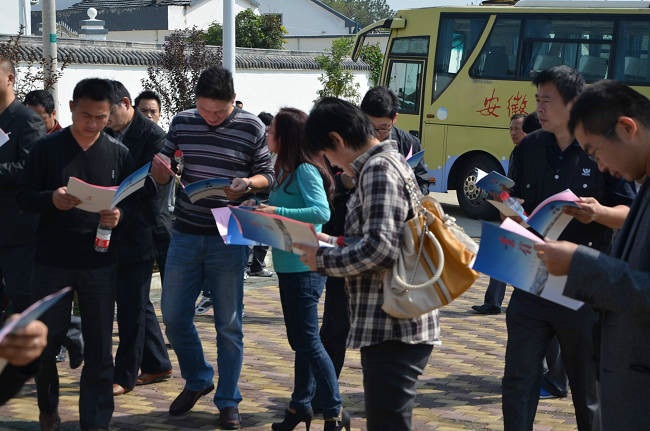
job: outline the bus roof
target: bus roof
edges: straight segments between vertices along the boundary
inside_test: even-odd
[[[650,1],[645,1],[639,0],[635,1],[627,0],[569,0],[520,0],[513,6],[518,7],[547,7],[554,8],[558,7],[567,8],[645,8],[650,8]]]

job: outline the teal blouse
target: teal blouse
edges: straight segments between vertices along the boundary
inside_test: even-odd
[[[316,231],[321,232],[322,225],[330,219],[330,210],[325,191],[322,178],[317,168],[309,163],[300,164],[296,171],[285,179],[281,185],[276,183],[269,195],[269,205],[277,207],[275,214],[303,222],[314,224]],[[306,272],[310,269],[301,262],[298,255],[278,249],[273,248],[272,253],[275,272],[286,273]],[[285,189],[285,186],[292,176],[290,185]]]

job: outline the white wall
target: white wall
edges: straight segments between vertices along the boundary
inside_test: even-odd
[[[135,42],[154,43],[158,43],[163,44],[165,40],[165,37],[172,33],[171,31],[165,30],[135,30],[133,31],[109,31],[106,38],[107,40]]]
[[[274,13],[280,13],[283,17],[283,25],[287,30],[289,35],[347,34],[349,31],[345,26],[345,21],[309,0],[260,0],[259,12],[263,14]]]
[[[17,34],[21,21],[20,15],[21,7],[21,0],[0,0],[1,5],[0,10],[1,10],[0,17],[0,34]]]
[[[285,70],[262,70],[238,69],[234,84],[238,99],[244,103],[244,109],[255,114],[264,111],[275,113],[282,107],[289,106],[298,108],[308,112],[317,96],[317,92],[322,86],[318,79],[321,74],[318,70],[291,71]],[[133,100],[142,90],[141,79],[146,77],[146,66],[98,65],[85,65],[73,64],[64,70],[63,75],[58,84],[59,104],[57,108],[58,118],[63,127],[68,126],[71,122],[69,103],[74,87],[78,81],[85,78],[96,77],[118,80],[122,82],[129,91]],[[353,71],[356,80],[360,85],[359,92],[362,97],[369,88],[369,71]],[[21,71],[19,66],[19,77]]]
[[[287,42],[284,46],[284,49],[302,51],[323,51],[331,49],[332,41],[341,37],[353,37],[355,36],[341,35],[324,35],[317,37],[305,37],[297,36],[293,37],[289,36],[285,37]],[[382,53],[385,53],[389,37],[382,37],[367,35],[364,43],[372,45],[379,44]]]
[[[169,29],[172,30],[188,28],[195,26],[200,29],[206,29],[214,22],[223,23],[223,0],[195,0],[190,7],[174,6],[168,7],[168,15]],[[250,8],[257,13],[257,9],[253,4],[246,0],[235,0],[234,9],[235,15],[244,10]]]

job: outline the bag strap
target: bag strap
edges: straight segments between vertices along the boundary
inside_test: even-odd
[[[389,152],[383,152],[369,158],[364,165],[359,175],[359,180],[365,171],[369,161],[375,158],[384,158],[396,168],[404,183],[410,199],[414,214],[416,217],[421,214],[426,219],[427,210],[425,209],[419,196],[419,191],[415,186],[413,180],[410,175],[405,174],[402,166],[398,159]],[[439,258],[438,268],[432,278],[422,283],[414,285],[409,283],[401,278],[398,273],[393,274],[395,280],[405,291],[409,289],[418,289],[427,288],[439,281],[444,267],[444,253],[439,241],[434,234],[429,231],[426,223],[424,223],[420,245],[418,252],[418,260],[423,250],[425,234],[431,240],[438,254]],[[362,190],[360,187],[360,194]]]

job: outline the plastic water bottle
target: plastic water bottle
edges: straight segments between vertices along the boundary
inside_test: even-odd
[[[96,236],[94,244],[94,249],[96,252],[103,253],[107,252],[109,248],[112,229],[103,225],[99,224],[96,232]]]
[[[500,198],[503,204],[507,205],[509,207],[517,213],[521,215],[526,216],[524,209],[518,200],[510,196],[508,192],[504,191],[500,194]]]

